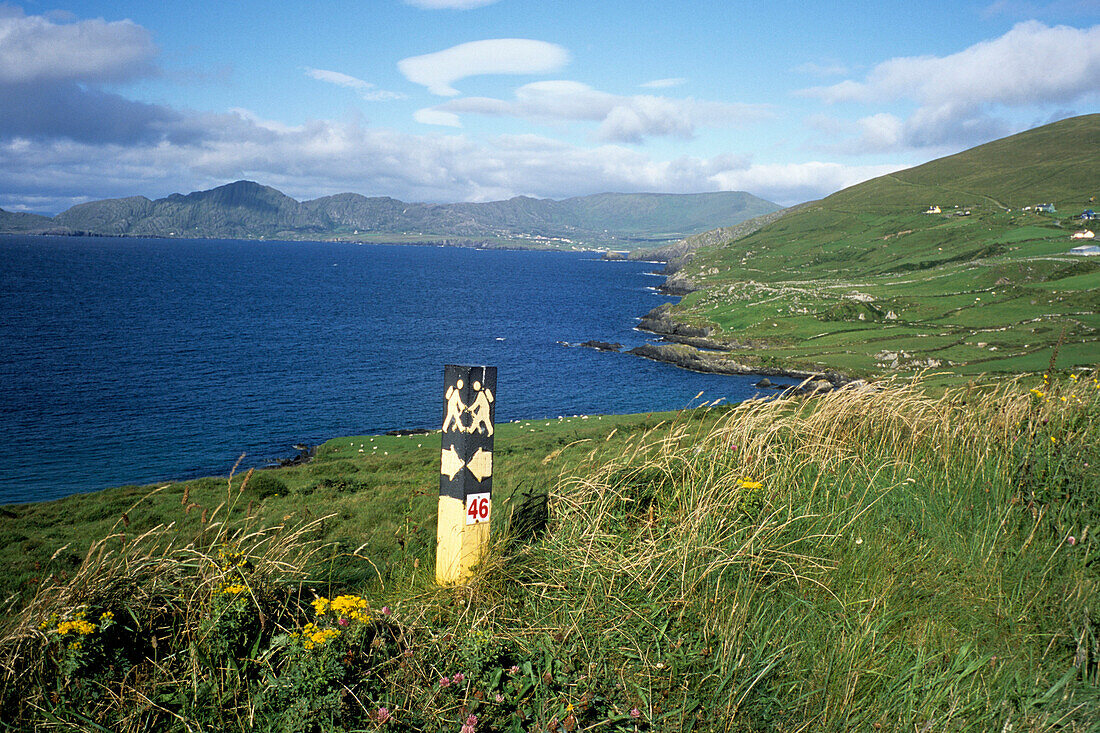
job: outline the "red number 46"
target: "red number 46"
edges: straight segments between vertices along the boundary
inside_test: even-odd
[[[489,521],[491,502],[489,493],[471,495],[467,498],[466,515],[466,525],[485,522]]]

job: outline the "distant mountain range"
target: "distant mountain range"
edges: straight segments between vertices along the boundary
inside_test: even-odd
[[[689,194],[630,194],[608,193],[558,200],[517,197],[505,201],[443,204],[406,203],[389,197],[367,197],[349,192],[300,202],[271,187],[248,181],[240,181],[208,190],[154,200],[140,196],[96,201],[78,205],[51,217],[0,210],[0,233],[247,239],[346,239],[359,241],[462,244],[492,246],[599,247],[625,249],[661,244],[719,227],[729,226],[780,209],[778,205],[742,191]]]

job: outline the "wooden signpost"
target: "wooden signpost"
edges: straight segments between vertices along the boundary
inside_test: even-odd
[[[460,583],[469,578],[472,569],[483,557],[488,546],[491,499],[496,380],[497,367],[445,365],[444,370],[445,390],[437,535],[436,580],[441,585]]]

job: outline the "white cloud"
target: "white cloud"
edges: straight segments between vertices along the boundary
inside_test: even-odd
[[[10,11],[0,15],[0,83],[17,84],[66,81],[89,82],[114,82],[131,80],[156,73],[153,61],[157,51],[147,30],[128,20],[109,22],[99,19],[60,24],[44,16],[24,16],[21,11]]]
[[[414,120],[422,124],[431,125],[453,127],[458,128],[462,127],[459,116],[453,113],[429,108],[417,110],[413,115]]]
[[[379,89],[373,84],[364,80],[339,72],[305,67],[306,74],[315,79],[354,90],[366,101],[386,101],[406,98],[404,94]]]
[[[530,74],[551,72],[564,67],[569,61],[569,53],[560,46],[542,41],[512,38],[484,40],[461,44],[438,52],[406,58],[398,62],[398,68],[408,80],[424,86],[433,94],[441,96],[456,96],[460,93],[451,85],[457,81],[471,76],[491,74]]]
[[[813,161],[799,164],[764,164],[754,165],[745,170],[725,172],[714,175],[715,182],[724,190],[745,190],[784,205],[820,198],[831,193],[872,178],[900,170],[908,166],[890,165],[847,166],[841,164]]]
[[[808,117],[805,121],[808,126],[839,142],[815,146],[820,149],[851,155],[892,153],[905,150],[921,149],[940,154],[947,154],[1010,134],[1018,130],[975,106],[946,104],[919,108],[906,119],[884,111],[852,121],[817,115]]]
[[[945,103],[921,107],[904,122],[902,143],[907,148],[933,148],[956,149],[968,147],[1007,135],[1013,131],[1007,124],[987,113],[982,107],[965,103]]]
[[[423,9],[457,9],[462,10],[480,7],[492,4],[499,0],[404,0],[406,4]]]
[[[847,126],[851,137],[834,148],[847,153],[879,153],[910,149],[933,149],[946,153],[1012,133],[1014,127],[996,115],[1005,108],[1033,111],[1038,118],[1046,110],[1100,94],[1100,25],[1083,30],[1065,26],[1049,27],[1034,20],[1018,24],[999,38],[976,44],[954,54],[941,57],[928,56],[895,58],[876,65],[862,81],[846,80],[834,85],[803,90],[801,94],[832,103],[854,102],[874,105],[901,100],[915,102],[918,107],[905,119],[883,112],[866,116]]]
[[[599,122],[594,135],[596,139],[609,142],[639,143],[648,137],[665,136],[688,139],[693,137],[697,126],[725,127],[741,125],[768,118],[773,114],[767,107],[758,105],[718,103],[690,99],[675,99],[649,95],[621,96],[599,91],[579,82],[563,80],[532,82],[517,89],[513,101],[479,97],[458,99],[439,105],[436,109],[451,113],[471,113],[499,116],[514,116],[544,122]]]
[[[640,85],[643,88],[669,88],[683,85],[687,82],[686,78],[679,77],[675,78],[668,78],[658,79],[646,82]]]
[[[858,151],[865,152],[878,152],[894,150],[903,146],[904,131],[905,125],[903,121],[894,115],[887,113],[879,113],[859,120],[856,124],[859,130]]]
[[[515,102],[511,104],[503,103],[503,113],[534,118],[570,120],[602,120],[614,109],[621,98],[611,94],[598,91],[582,83],[566,80],[552,80],[532,83],[520,87],[515,92]],[[457,100],[455,104],[461,104],[461,100]]]
[[[1036,20],[1017,25],[1001,37],[976,44],[960,52],[944,57],[923,56],[895,58],[876,65],[862,82],[847,80],[835,85],[805,90],[805,94],[818,97],[827,102],[876,102],[884,100],[911,99],[925,105],[962,104],[994,104],[1021,106],[1042,103],[1064,103],[1100,90],[1100,25],[1085,30],[1064,26],[1049,27]]]
[[[243,108],[231,108],[228,113],[232,116],[236,116],[259,129],[266,130],[280,134],[291,134],[300,132],[304,129],[300,126],[295,126],[287,125],[279,121],[262,118],[250,110]]]
[[[668,136],[689,139],[693,137],[695,124],[691,110],[692,101],[685,104],[676,100],[645,96],[631,98],[630,103],[616,105],[610,110],[598,129],[597,135],[599,139],[613,141],[639,143],[649,136]]]
[[[608,191],[694,192],[740,188],[785,204],[818,197],[876,173],[881,169],[818,163],[790,166],[751,165],[745,156],[725,155],[658,160],[638,150],[616,145],[578,146],[536,135],[513,135],[478,141],[461,134],[409,134],[369,127],[360,121],[315,120],[293,127],[265,122],[246,111],[191,117],[188,139],[123,144],[80,142],[69,139],[0,138],[0,168],[5,174],[3,200],[9,210],[23,197],[35,196],[35,209],[57,212],[81,197],[99,198],[140,194],[154,197],[211,187],[242,178],[257,180],[301,199],[347,191],[371,195],[389,195],[408,201],[496,200],[519,194],[556,198]]]

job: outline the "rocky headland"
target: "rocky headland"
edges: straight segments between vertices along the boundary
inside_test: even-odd
[[[840,372],[807,370],[755,363],[753,345],[724,342],[713,338],[714,330],[712,326],[697,326],[678,321],[673,315],[671,304],[666,303],[655,308],[640,319],[638,329],[661,336],[661,343],[650,343],[629,349],[626,353],[657,361],[668,363],[697,372],[734,375],[759,375],[763,377],[782,377],[800,380],[800,384],[793,389],[806,393],[817,393],[839,388],[857,381]],[[732,354],[739,350],[749,358],[736,359]]]

